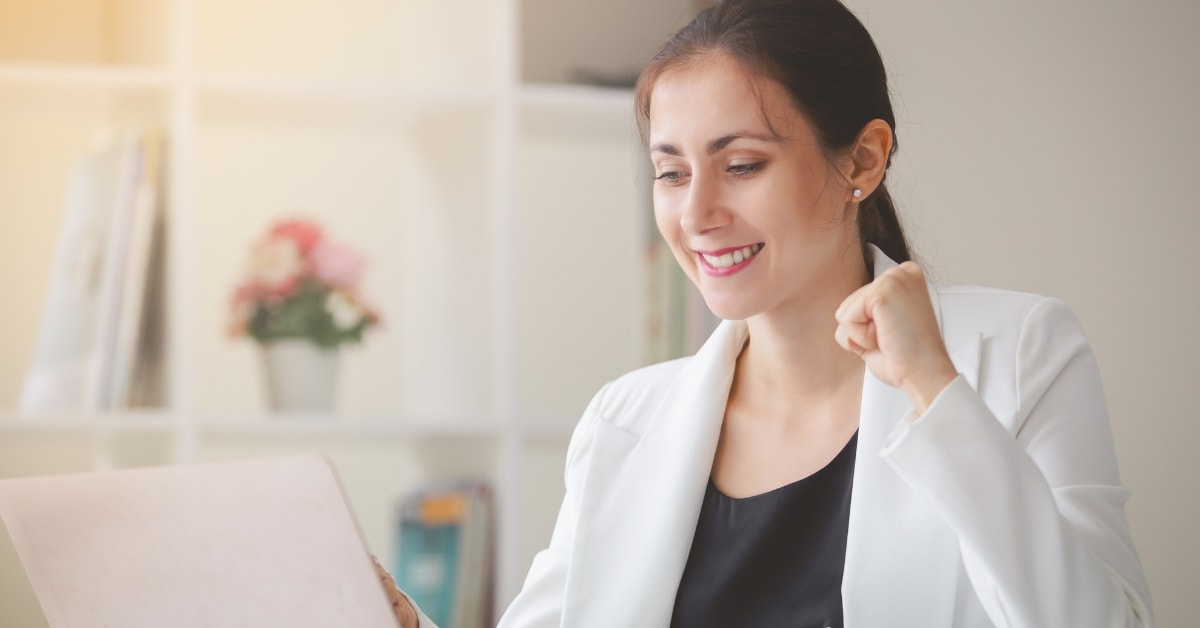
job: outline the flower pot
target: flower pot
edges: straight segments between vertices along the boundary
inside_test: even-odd
[[[339,359],[339,352],[335,349],[324,349],[307,340],[297,339],[271,341],[263,344],[262,349],[269,404],[272,409],[278,411],[306,413],[329,413],[333,406]]]

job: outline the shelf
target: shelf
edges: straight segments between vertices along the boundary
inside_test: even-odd
[[[211,99],[216,98],[286,102],[293,105],[297,103],[323,104],[368,105],[407,108],[426,108],[443,106],[466,107],[487,105],[497,99],[495,91],[470,84],[458,85],[441,84],[429,85],[416,85],[392,80],[364,80],[325,78],[299,78],[275,75],[215,74],[200,77],[196,83],[201,96]]]
[[[165,89],[170,87],[173,79],[170,73],[164,70],[95,64],[82,64],[19,62],[0,62],[0,86],[80,88],[140,89]]]
[[[160,410],[124,410],[122,411],[91,413],[59,413],[52,416],[30,416],[11,412],[0,414],[0,434],[19,434],[121,435],[126,434],[169,434],[178,427],[173,418],[168,412]]]
[[[57,113],[76,114],[83,111],[99,112],[105,116],[114,115],[118,117],[141,116],[160,117],[165,110],[173,79],[168,73],[156,70],[121,68],[110,66],[29,63],[0,63],[0,101],[6,114],[28,110],[40,115]]]
[[[519,88],[519,102],[528,107],[580,109],[626,113],[632,111],[633,103],[633,93],[632,89],[577,85],[526,83]]]
[[[275,413],[266,415],[230,416],[200,419],[195,422],[198,433],[204,436],[263,438],[298,438],[321,437],[359,439],[364,438],[491,438],[503,435],[508,429],[495,417],[334,416],[298,413]],[[86,435],[169,434],[179,429],[178,418],[164,410],[121,410],[94,414],[74,413],[51,416],[31,416],[9,412],[0,415],[0,434],[63,434]],[[559,419],[525,421],[515,429],[524,436],[537,439],[558,439],[571,437],[577,418],[568,421]]]
[[[310,437],[358,439],[363,438],[406,438],[471,437],[487,438],[499,435],[504,430],[498,421],[474,417],[443,418],[400,416],[367,416],[363,417],[296,414],[274,414],[269,416],[255,416],[206,419],[198,421],[198,431],[203,436],[270,438],[306,438]]]

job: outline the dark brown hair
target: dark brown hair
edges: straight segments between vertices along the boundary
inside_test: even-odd
[[[669,39],[640,74],[635,90],[637,122],[644,142],[648,135],[651,90],[660,75],[718,52],[730,56],[754,74],[779,82],[788,92],[797,108],[812,126],[823,151],[828,157],[849,149],[865,125],[875,119],[884,120],[895,134],[895,119],[888,92],[884,65],[872,38],[858,19],[837,0],[724,0],[708,8]],[[857,224],[864,257],[871,268],[865,245],[872,242],[898,263],[911,259],[909,246],[885,183],[881,184],[859,204]],[[893,142],[887,165],[897,148]]]

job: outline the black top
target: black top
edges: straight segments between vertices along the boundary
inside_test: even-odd
[[[828,465],[807,478],[759,495],[738,499],[724,495],[709,481],[689,556],[676,596],[671,628],[843,628],[841,591],[857,433]]]

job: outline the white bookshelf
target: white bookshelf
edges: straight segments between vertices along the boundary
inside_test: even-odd
[[[629,90],[521,82],[523,59],[554,54],[554,50],[522,50],[522,34],[535,26],[521,0],[307,0],[285,3],[260,0],[115,0],[82,10],[69,0],[0,3],[0,284],[6,288],[0,361],[0,477],[319,451],[335,461],[371,549],[388,564],[393,554],[392,508],[405,493],[430,480],[477,476],[494,484],[499,502],[497,605],[502,609],[517,591],[534,551],[545,545],[562,492],[561,473],[568,437],[588,398],[604,381],[637,365],[643,290],[639,268],[647,208]],[[163,407],[51,416],[20,416],[16,400],[38,330],[70,167],[100,132],[135,125],[158,126],[167,136],[167,401]],[[336,411],[330,416],[276,415],[267,411],[257,348],[250,340],[225,337],[225,306],[251,242],[275,220],[296,211],[322,222],[332,237],[364,251],[369,261],[364,291],[383,312],[384,325],[343,355]],[[0,539],[0,625],[41,625],[41,618],[5,537]],[[644,28],[635,3],[612,5]]]

